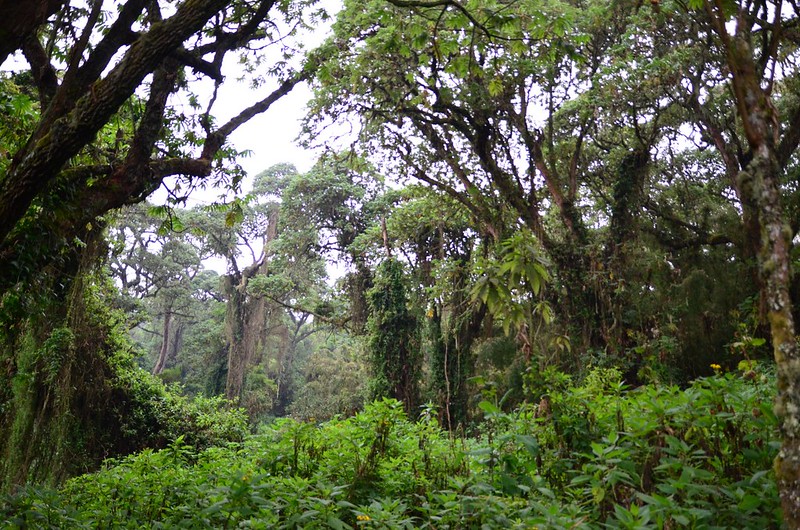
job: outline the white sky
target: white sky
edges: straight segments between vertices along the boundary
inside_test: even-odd
[[[306,106],[312,95],[307,82],[295,87],[292,92],[275,103],[267,112],[255,117],[235,131],[228,140],[239,150],[250,150],[253,154],[248,158],[243,159],[239,162],[251,177],[277,163],[288,162],[294,164],[300,172],[308,171],[316,160],[317,154],[302,149],[295,141],[300,132],[300,121],[305,113]],[[227,91],[221,94],[215,107],[215,114],[218,118],[218,123],[223,123],[229,117],[266,96],[272,88],[266,86],[256,91],[251,90],[246,82],[236,83],[233,79],[227,82]],[[295,39],[303,43],[305,50],[310,51],[323,42],[328,35],[335,15],[341,8],[341,0],[321,0],[316,7],[324,7],[331,17],[326,23],[322,23],[309,32],[302,33]],[[236,77],[234,64],[230,77]]]

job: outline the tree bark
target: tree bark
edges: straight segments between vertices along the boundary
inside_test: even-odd
[[[265,297],[248,293],[248,284],[254,276],[267,274],[269,253],[268,246],[277,236],[278,207],[274,207],[269,214],[267,230],[264,239],[265,249],[261,259],[237,275],[228,276],[225,280],[225,290],[228,297],[225,324],[229,347],[228,368],[226,383],[226,398],[232,400],[241,400],[244,389],[247,371],[258,350],[262,348],[265,336],[267,315],[267,301]]]
[[[179,353],[182,347],[185,324],[180,318],[176,320],[174,318],[176,315],[171,305],[165,309],[162,331],[162,342],[156,362],[152,371],[152,375],[159,375],[167,368],[175,364]]]
[[[246,317],[245,294],[240,288],[241,282],[234,277],[225,277],[225,284],[224,291],[227,298],[225,320],[225,330],[228,343],[228,366],[226,380],[225,395],[228,400],[240,400],[242,393],[246,368],[248,361],[248,357],[244,338]]]
[[[171,331],[170,326],[172,318],[171,306],[165,310],[163,318],[162,335],[162,341],[158,357],[152,371],[152,375],[158,375],[162,373],[165,367],[170,345],[170,337]]]
[[[45,22],[48,17],[64,6],[67,0],[0,0],[0,13],[4,13],[0,20],[0,64],[4,62],[10,54],[19,49],[28,35]]]
[[[774,355],[777,368],[778,392],[775,410],[778,417],[783,438],[781,449],[775,463],[775,470],[786,524],[790,528],[800,528],[800,357],[797,346],[790,294],[790,264],[791,232],[782,212],[779,182],[779,168],[773,153],[766,150],[763,156],[757,156],[739,176],[748,197],[757,206],[762,242],[758,258],[759,270],[766,303]]]
[[[762,291],[766,303],[774,356],[776,362],[778,391],[775,409],[783,439],[781,449],[775,462],[775,470],[785,523],[791,529],[800,528],[800,353],[798,349],[790,295],[791,279],[790,266],[791,230],[783,212],[780,178],[782,171],[778,156],[780,124],[776,109],[766,90],[762,88],[761,79],[749,40],[752,28],[748,26],[747,13],[739,12],[735,35],[729,34],[721,4],[705,2],[706,10],[725,51],[727,64],[731,71],[733,94],[746,138],[752,153],[752,159],[737,178],[744,203],[756,212],[760,231],[760,247],[757,258]],[[780,26],[780,12],[776,16],[776,25]]]

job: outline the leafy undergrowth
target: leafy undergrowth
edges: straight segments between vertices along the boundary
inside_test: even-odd
[[[197,452],[178,439],[164,451],[148,451],[106,464],[100,472],[75,478],[58,491],[27,488],[3,500],[0,511],[3,528],[433,528],[767,528],[779,526],[778,500],[771,465],[777,449],[775,419],[771,411],[773,378],[758,374],[727,374],[699,380],[684,391],[674,387],[644,387],[625,391],[615,370],[596,370],[578,386],[561,374],[550,373],[549,393],[538,403],[507,414],[488,401],[480,403],[487,416],[476,438],[455,439],[440,430],[433,411],[425,410],[417,423],[406,420],[399,402],[377,401],[356,417],[317,424],[280,419],[240,444]]]

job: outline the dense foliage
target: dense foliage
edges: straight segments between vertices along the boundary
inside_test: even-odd
[[[110,505],[150,519],[198,524],[364,525],[395,516],[390,525],[478,526],[540,525],[549,514],[575,525],[766,526],[774,523],[777,490],[787,526],[800,529],[800,351],[795,330],[800,292],[796,245],[800,238],[800,68],[800,9],[796,1],[618,0],[344,0],[324,42],[306,53],[307,33],[329,16],[309,0],[32,0],[0,3],[0,59],[8,59],[0,83],[0,491],[41,483],[56,488],[109,457],[120,459],[99,474],[73,480],[43,504],[35,492],[10,499],[9,516],[35,518],[43,505],[79,524],[107,524],[100,488],[132,500]],[[306,81],[314,91],[304,123],[304,141],[322,150],[309,172],[281,163],[253,176],[245,174],[230,135]],[[287,488],[317,487],[325,509],[291,504]],[[233,80],[248,82],[253,101],[228,96]],[[186,487],[156,485],[159,472]],[[771,442],[775,425],[782,443],[777,455]],[[214,199],[191,195],[214,186]],[[378,404],[349,420],[373,397]]]
[[[71,289],[67,307],[54,307],[48,298],[38,300],[42,317],[6,326],[2,339],[4,346],[18,348],[20,355],[19,369],[13,376],[3,375],[5,398],[2,417],[3,436],[0,441],[6,455],[0,467],[4,488],[27,481],[55,485],[72,475],[94,469],[110,454],[126,454],[149,447],[163,447],[180,435],[193,447],[200,448],[242,439],[249,431],[246,415],[241,410],[224,408],[220,398],[187,398],[176,388],[168,388],[157,378],[142,370],[134,361],[135,348],[127,333],[125,313],[108,308],[117,291],[107,283],[87,275]],[[8,303],[0,317],[7,321],[15,317]]]
[[[196,451],[179,438],[167,448],[107,462],[101,471],[73,479],[58,491],[31,487],[5,499],[0,512],[6,520],[2,528],[138,528],[155,524],[160,527],[351,528],[534,528],[675,528],[766,528],[778,524],[778,497],[770,465],[777,450],[776,422],[769,405],[774,394],[772,377],[746,365],[746,372],[722,374],[697,381],[685,390],[663,385],[626,389],[615,369],[594,369],[580,384],[558,371],[528,374],[529,392],[538,393],[545,385],[550,392],[539,404],[504,413],[488,400],[480,405],[487,412],[474,438],[455,438],[440,429],[432,409],[424,408],[419,421],[409,421],[399,401],[377,401],[352,418],[335,418],[322,424],[285,419],[266,425],[242,443]]]

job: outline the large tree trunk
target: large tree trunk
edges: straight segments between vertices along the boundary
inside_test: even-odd
[[[0,0],[0,13],[4,13],[0,20],[0,63],[4,62],[9,55],[20,48],[26,37],[32,33],[35,29],[46,21],[48,17],[57,11],[65,4],[67,0]]]
[[[162,336],[162,341],[158,357],[152,371],[152,375],[158,375],[162,373],[165,367],[170,345],[171,324],[172,318],[172,312],[171,305],[165,309],[163,317]]]
[[[790,295],[790,231],[782,213],[778,165],[772,153],[766,151],[760,156],[756,156],[739,178],[749,198],[758,208],[762,243],[758,259],[774,354],[777,367],[778,389],[776,408],[783,440],[781,449],[775,464],[775,469],[786,523],[791,528],[800,528],[800,359],[796,340]]]
[[[780,185],[781,166],[777,153],[780,128],[777,112],[768,94],[762,87],[752,48],[748,40],[751,36],[745,15],[740,12],[735,35],[730,35],[725,25],[725,17],[721,10],[707,3],[706,8],[725,51],[728,65],[731,71],[733,92],[740,118],[753,158],[738,177],[743,202],[757,214],[760,231],[760,249],[758,255],[758,263],[761,287],[766,305],[777,372],[778,391],[776,409],[783,441],[781,449],[775,463],[775,470],[786,524],[790,528],[800,528],[800,357],[796,340],[790,295],[791,278],[790,267],[791,231],[783,213]]]
[[[442,316],[435,311],[430,323],[433,346],[431,365],[432,390],[436,392],[437,402],[440,412],[441,424],[451,431],[465,426],[469,420],[469,403],[470,393],[467,381],[475,372],[475,362],[472,348],[482,329],[487,312],[485,303],[477,307],[468,309],[468,314],[451,314],[448,319],[450,329],[442,330]],[[456,311],[465,304],[452,304]],[[463,298],[457,295],[457,299]]]
[[[97,295],[88,286],[94,281],[92,268],[98,254],[104,250],[91,237],[87,237],[88,244],[82,257],[76,254],[68,257],[66,280],[44,278],[19,292],[30,299],[36,310],[17,317],[15,326],[7,329],[0,340],[0,409],[4,410],[0,417],[0,492],[10,492],[14,487],[31,482],[55,487],[67,478],[94,469],[104,457],[120,454],[119,447],[124,445],[113,403],[124,396],[124,391],[115,395],[112,386],[113,370],[109,363],[108,334],[113,332],[111,321],[97,314]],[[6,315],[14,311],[14,299],[0,299],[0,306]]]
[[[267,300],[262,296],[258,296],[248,293],[248,285],[251,279],[257,275],[266,275],[268,267],[268,254],[267,247],[277,236],[278,209],[276,206],[269,214],[267,231],[264,239],[265,253],[260,261],[253,264],[237,275],[226,276],[224,289],[227,297],[225,325],[229,348],[226,388],[226,398],[233,400],[240,400],[244,389],[247,371],[256,354],[263,346],[267,324]]]
[[[418,385],[420,354],[416,318],[408,309],[403,267],[396,259],[390,258],[379,265],[374,286],[368,293],[370,311],[368,351],[374,378],[372,393],[374,400],[387,397],[402,401],[407,415],[415,414],[419,396]]]
[[[152,371],[152,375],[159,375],[167,368],[174,365],[177,359],[180,350],[182,346],[185,323],[180,319],[176,320],[173,318],[175,315],[171,304],[165,309],[162,330],[162,341],[157,359]]]
[[[225,331],[228,341],[228,373],[225,383],[225,397],[231,400],[241,400],[244,389],[245,378],[252,359],[256,351],[261,347],[266,326],[265,303],[263,298],[254,298],[247,293],[247,284],[250,277],[256,275],[255,272],[235,282],[230,276],[225,279],[226,294],[228,298],[225,314]]]

